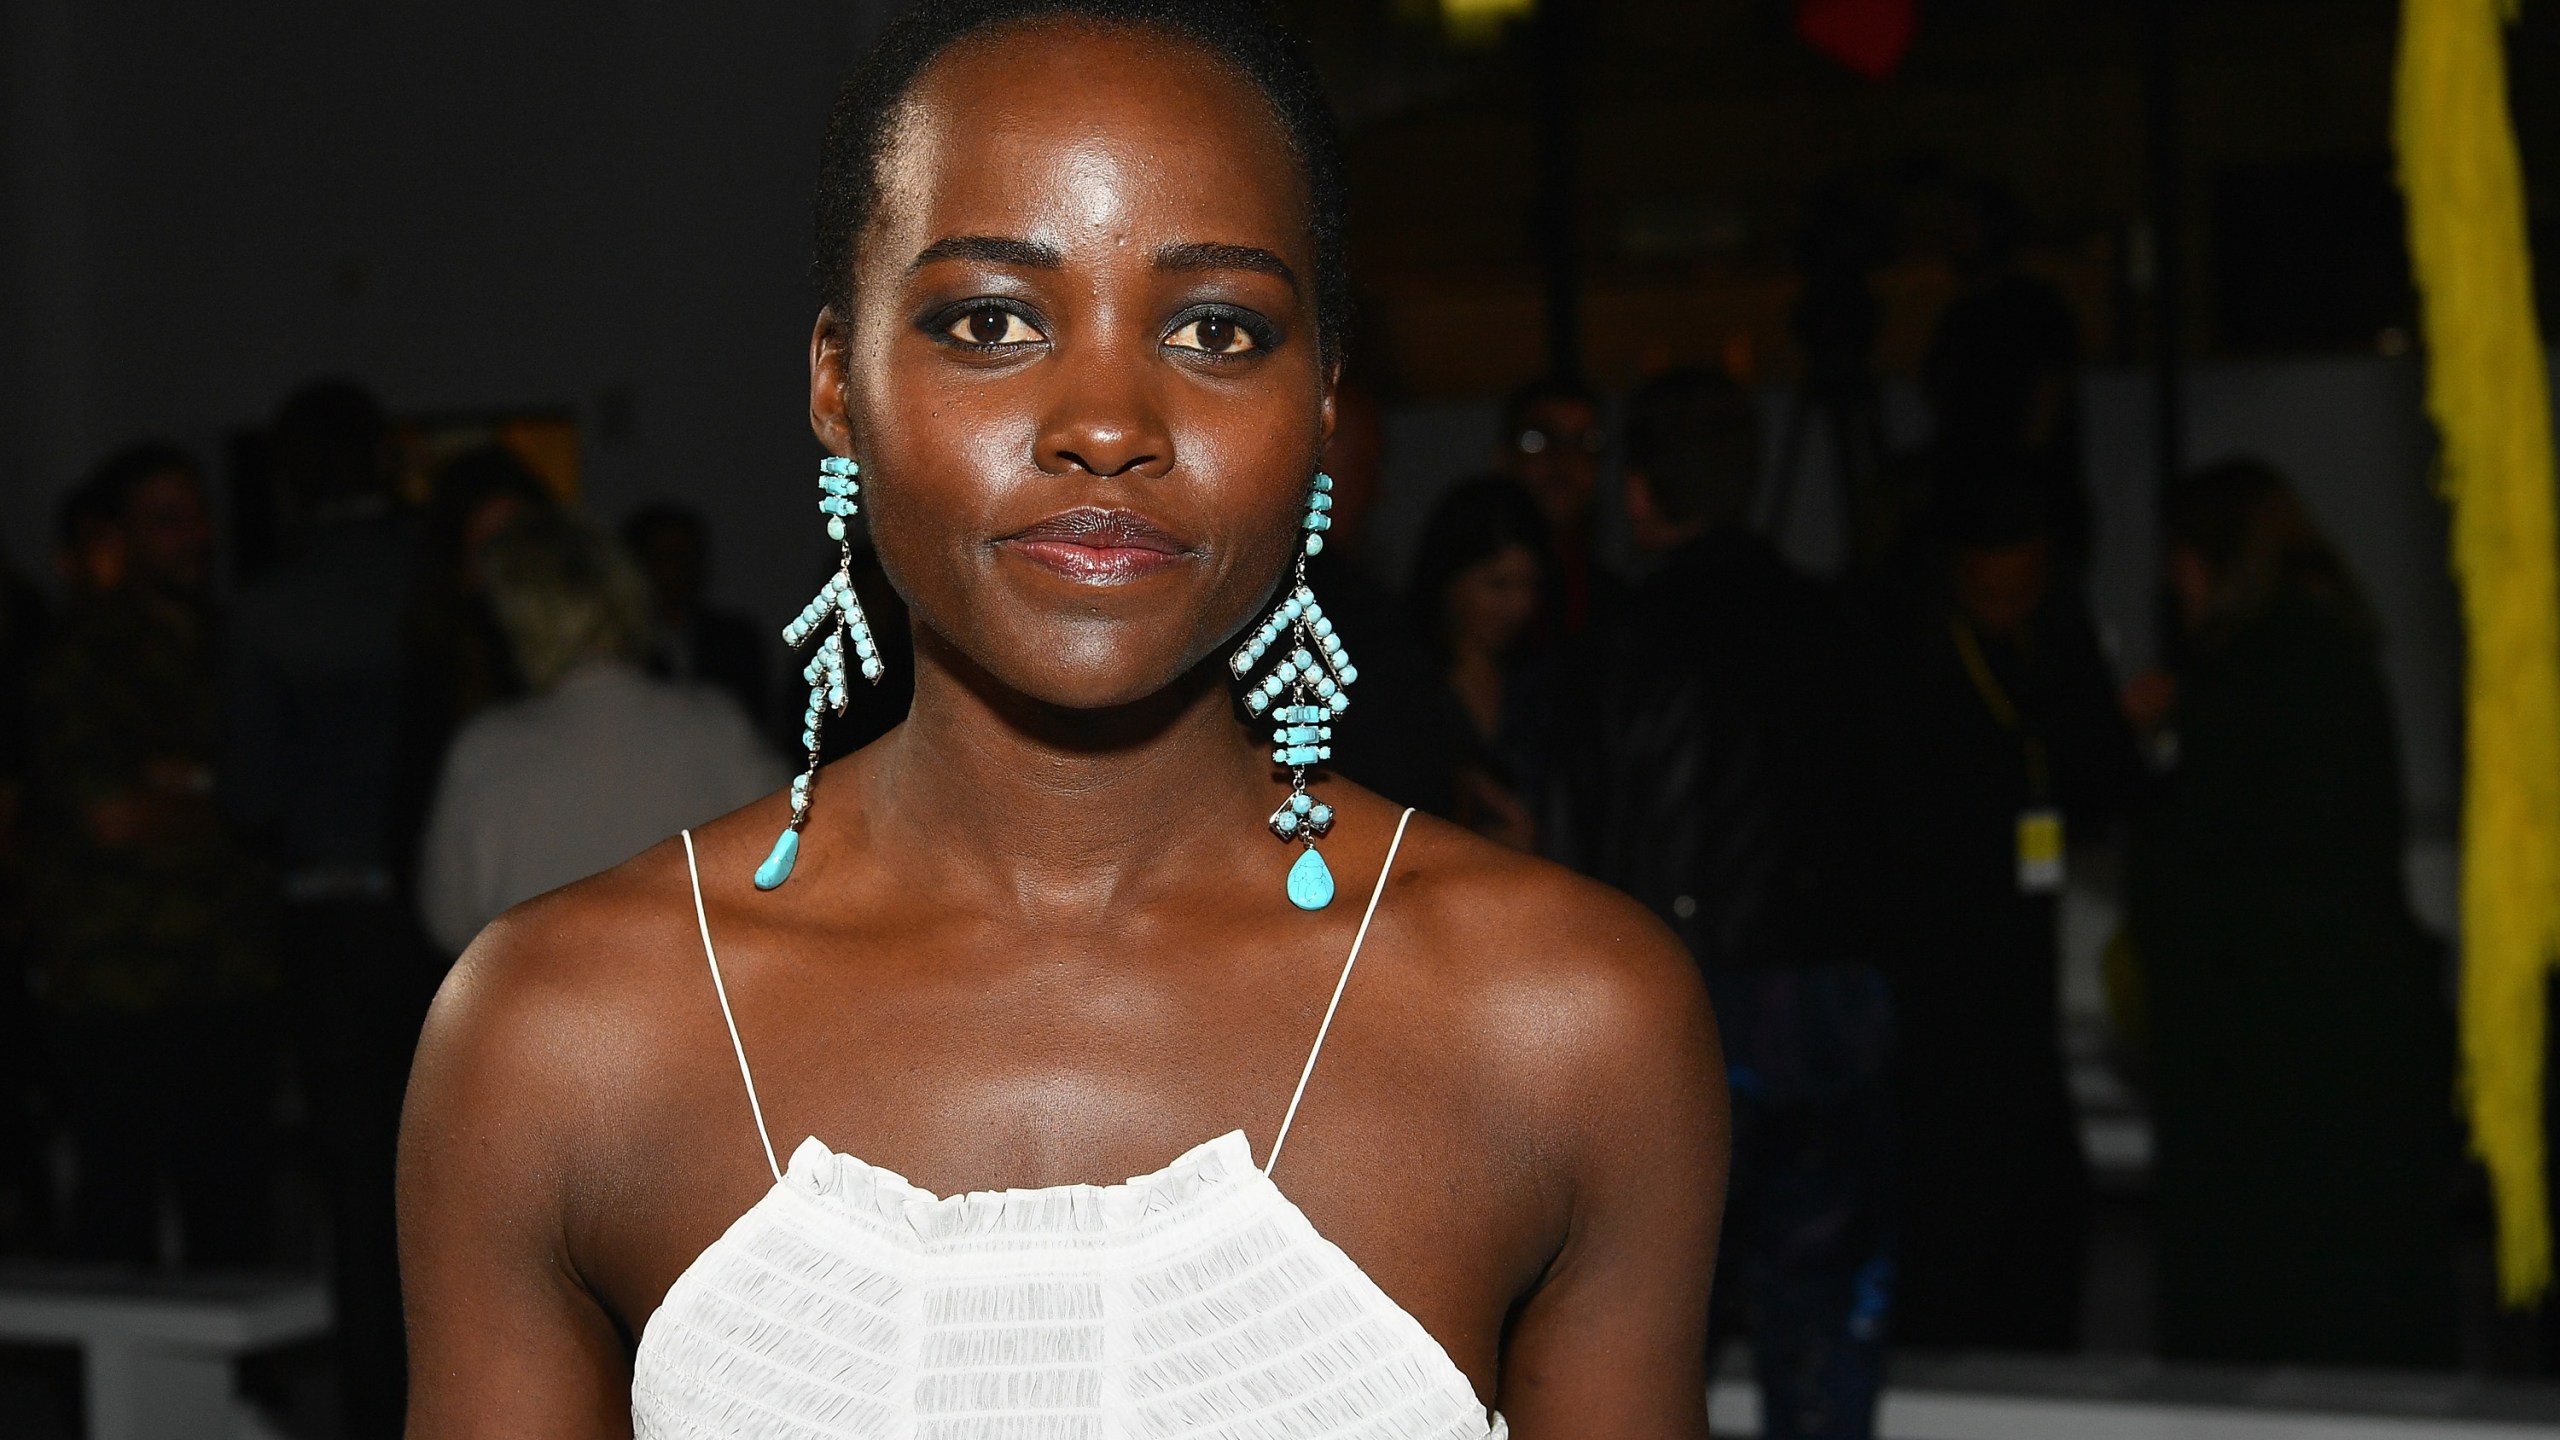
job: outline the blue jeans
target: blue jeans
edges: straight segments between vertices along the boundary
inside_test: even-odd
[[[1733,1153],[1713,1335],[1719,1341],[1740,1322],[1751,1335],[1765,1440],[1868,1440],[1873,1434],[1892,1301],[1892,1118],[1888,1081],[1892,1026],[1884,981],[1872,967],[1841,963],[1774,968],[1711,976],[1729,1068],[1733,1121]]]

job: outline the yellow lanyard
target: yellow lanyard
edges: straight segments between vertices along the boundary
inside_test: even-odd
[[[2040,736],[2027,726],[2022,714],[1992,670],[1970,625],[1962,617],[1950,616],[1949,627],[1958,655],[1977,694],[1998,725],[2019,735],[2024,752],[2031,797],[2034,803],[2042,806],[2050,801],[2050,777],[2046,751]]]

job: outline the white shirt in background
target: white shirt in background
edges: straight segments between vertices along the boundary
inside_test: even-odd
[[[667,682],[619,662],[598,662],[579,667],[541,695],[493,707],[467,722],[448,751],[426,830],[418,885],[420,907],[432,937],[449,953],[459,954],[490,920],[524,900],[613,866],[663,839],[736,809],[780,787],[788,774],[729,696],[709,686]]]

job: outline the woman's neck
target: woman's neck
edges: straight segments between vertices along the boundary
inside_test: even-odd
[[[1257,837],[1259,815],[1277,796],[1253,739],[1235,719],[1222,667],[1207,662],[1154,696],[1130,705],[1097,711],[1065,710],[1005,690],[950,647],[918,630],[916,700],[907,720],[883,742],[864,805],[873,841],[914,857],[906,873],[928,870],[944,894],[977,891],[988,905],[1049,917],[1107,913],[1194,882],[1198,868],[1226,864],[1233,847]]]

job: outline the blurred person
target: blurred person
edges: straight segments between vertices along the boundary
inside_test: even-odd
[[[1623,597],[1623,585],[1598,562],[1595,549],[1597,491],[1608,446],[1598,395],[1577,378],[1551,375],[1528,383],[1506,397],[1502,410],[1501,468],[1529,492],[1545,519],[1552,580],[1542,608],[1542,622],[1552,639],[1576,639],[1612,614]]]
[[[1863,724],[1848,617],[1831,587],[1798,574],[1748,525],[1762,473],[1760,424],[1752,397],[1722,372],[1684,367],[1643,382],[1627,405],[1625,498],[1635,544],[1661,560],[1604,642],[1598,681],[1564,750],[1566,817],[1549,850],[1644,902],[1688,945],[1714,994],[1733,1103],[1734,1153],[1717,1304],[1749,1329],[1765,1437],[1863,1437],[1872,1435],[1891,1297],[1890,1002],[1859,919],[1873,911],[1860,887]]]
[[[2145,774],[2086,611],[2057,587],[2052,534],[2040,487],[2023,476],[2015,453],[1991,451],[1939,473],[1924,529],[1932,535],[1936,584],[1887,638],[1879,827],[1891,885],[1892,974],[1902,1064],[1897,1074],[1902,1158],[1897,1339],[1917,1346],[2068,1350],[2077,1342],[2087,1220],[2087,1177],[2060,1039],[2058,899],[2064,884],[2068,836],[2097,836],[2137,798]]]
[[[221,798],[246,833],[262,839],[281,873],[280,939],[297,1052],[326,1172],[341,1423],[349,1435],[394,1434],[405,1406],[392,1178],[401,1090],[436,976],[399,874],[395,838],[401,731],[409,698],[403,627],[422,542],[416,519],[398,505],[390,427],[376,398],[351,382],[330,379],[307,386],[282,403],[270,427],[275,477],[297,520],[288,556],[240,598],[229,631],[230,736]]]
[[[1408,609],[1365,563],[1363,543],[1386,482],[1387,435],[1379,399],[1355,378],[1345,378],[1336,388],[1334,429],[1320,463],[1334,481],[1332,523],[1325,550],[1308,562],[1309,581],[1345,634],[1356,637],[1362,674],[1361,725],[1340,727],[1329,770],[1397,802],[1446,818],[1456,807],[1447,714],[1433,658]]]
[[[456,455],[435,469],[423,521],[422,555],[412,583],[404,626],[408,696],[400,740],[399,776],[394,809],[395,873],[413,875],[428,807],[454,737],[469,719],[493,704],[520,697],[526,689],[485,592],[483,554],[494,540],[527,517],[550,515],[557,504],[533,472],[502,445],[491,444]]]
[[[2082,345],[2078,320],[2059,288],[2019,266],[2027,219],[2015,195],[2001,184],[1979,184],[1958,194],[1951,250],[1959,290],[1932,334],[1922,367],[1922,384],[1934,417],[1933,445],[1957,456],[1991,452],[2015,453],[2020,483],[2033,487],[2046,514],[2051,565],[2074,582],[2086,573],[2095,537],[2081,451],[2082,423],[2077,381]]]
[[[1547,667],[1534,646],[1539,616],[1551,591],[1549,531],[1544,511],[1530,492],[1504,475],[1485,475],[1456,484],[1439,499],[1421,528],[1408,604],[1437,659],[1453,789],[1453,820],[1516,849],[1532,849],[1538,837],[1530,798],[1538,792],[1548,742]]]
[[[707,605],[710,551],[708,528],[700,513],[687,507],[661,504],[645,507],[631,515],[623,527],[623,542],[649,584],[652,606],[646,668],[665,679],[710,684],[728,693],[761,730],[771,708],[764,659],[766,647],[774,642],[746,617]]]
[[[636,569],[611,540],[565,514],[527,515],[492,540],[482,558],[489,600],[530,694],[477,714],[457,735],[442,771],[422,847],[419,902],[432,936],[447,954],[458,954],[490,920],[517,903],[607,868],[688,826],[722,814],[781,786],[786,773],[730,697],[712,687],[659,680],[639,668],[648,625],[648,594]]]
[[[2253,1364],[2451,1366],[2458,1358],[2448,1196],[2458,1157],[2451,1105],[2454,1065],[2445,953],[2409,911],[2402,865],[2406,834],[2398,743],[2372,616],[2353,577],[2278,471],[2244,458],[2187,476],[2166,496],[2167,578],[2183,628],[2182,662],[2158,720],[2175,727],[2175,772],[2135,833],[2127,908],[2142,982],[2155,1151],[2155,1220],[2160,1348],[2171,1358]]]
[[[78,1168],[72,1244],[83,1257],[148,1264],[164,1260],[159,1217],[165,1187],[179,1216],[178,1254],[187,1264],[243,1264],[265,1255],[275,971],[262,878],[213,805],[223,711],[213,604],[214,531],[197,466],[184,452],[152,444],[112,456],[87,483],[96,514],[115,516],[124,566],[113,587],[72,607],[39,663],[33,689],[31,876],[41,1002]]]

